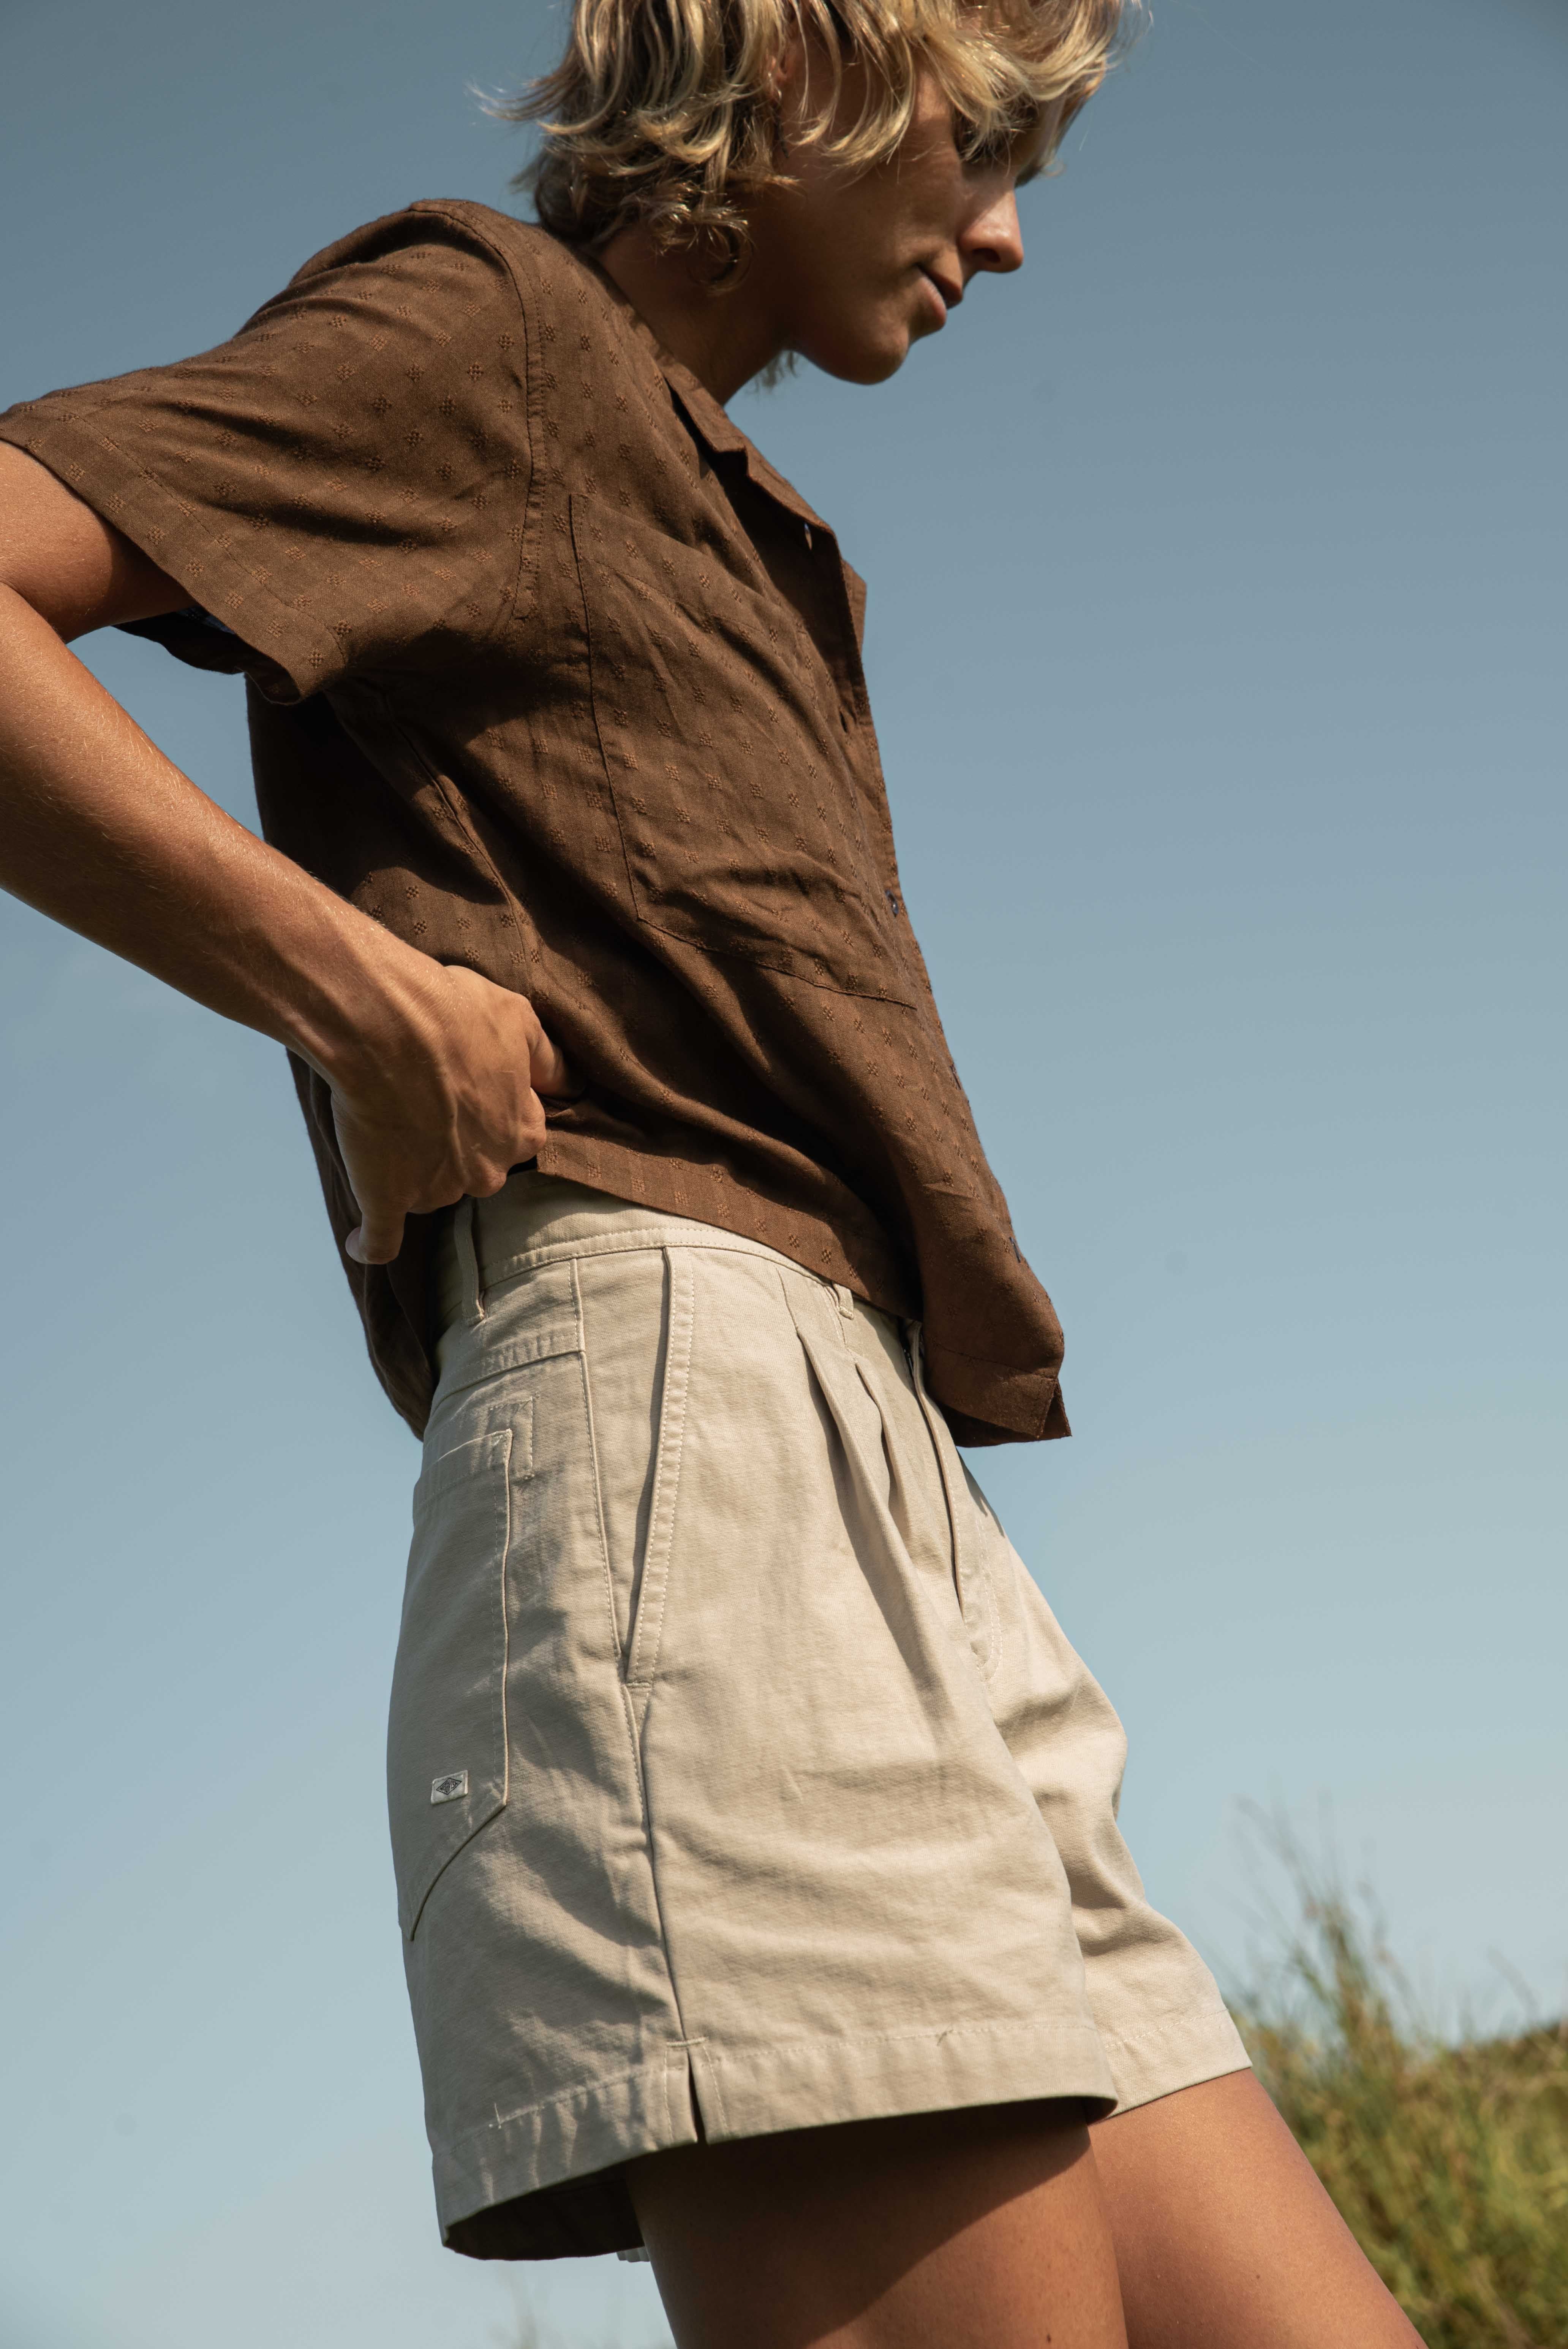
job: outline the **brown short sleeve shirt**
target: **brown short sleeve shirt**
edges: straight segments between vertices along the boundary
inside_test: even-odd
[[[191,592],[191,610],[139,626],[188,660],[246,673],[258,800],[268,839],[421,950],[525,992],[588,1081],[583,1098],[551,1116],[543,1170],[757,1238],[893,1313],[923,1315],[929,1381],[963,1441],[1063,1434],[1057,1318],[1016,1247],[1002,1195],[984,1158],[904,911],[859,651],[863,592],[824,524],[593,267],[538,229],[472,203],[418,204],[330,246],[226,345],[194,358],[26,402],[0,418],[0,434],[31,452]],[[346,1263],[382,1383],[417,1430],[431,1397],[426,1224],[414,1218],[402,1257],[385,1270]],[[321,1081],[295,1067],[338,1242],[356,1220]]]

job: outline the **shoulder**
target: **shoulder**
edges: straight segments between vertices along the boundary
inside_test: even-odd
[[[397,291],[406,317],[413,310],[428,324],[435,314],[510,304],[547,317],[592,298],[597,277],[564,245],[541,227],[473,201],[433,198],[419,201],[353,230],[313,255],[256,316],[258,323],[286,305],[335,290],[347,301],[369,295],[378,285]]]

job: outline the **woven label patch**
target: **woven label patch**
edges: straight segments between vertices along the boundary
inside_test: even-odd
[[[469,1773],[464,1770],[439,1775],[431,1782],[430,1801],[432,1805],[439,1805],[467,1796],[469,1790]]]

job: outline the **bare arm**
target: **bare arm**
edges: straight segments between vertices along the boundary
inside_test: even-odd
[[[405,1216],[499,1190],[510,1167],[535,1154],[545,1129],[539,1094],[567,1091],[569,1074],[526,999],[465,970],[444,968],[391,936],[230,817],[172,765],[74,656],[66,640],[95,628],[182,607],[188,595],[30,457],[0,442],[0,885],[215,1010],[293,1047],[331,1085],[338,1135],[362,1216],[348,1249],[364,1263],[388,1262],[399,1249]]]

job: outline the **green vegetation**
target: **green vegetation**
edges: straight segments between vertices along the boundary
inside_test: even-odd
[[[1264,1837],[1288,1868],[1297,1898],[1297,1920],[1275,1922],[1274,1957],[1231,2002],[1260,2075],[1364,2249],[1430,2349],[1568,2349],[1568,2020],[1509,2037],[1440,2035],[1421,2011],[1376,1925],[1326,1869],[1315,1869],[1287,1835],[1265,1826]],[[533,2349],[541,2338],[525,2322],[519,2349]]]
[[[1568,2342],[1568,2021],[1509,2038],[1466,2037],[1447,2044],[1422,2018],[1378,1931],[1331,1880],[1325,1885],[1287,1845],[1284,1850],[1300,1897],[1301,1917],[1263,1989],[1233,2001],[1258,2071],[1358,2240],[1430,2349],[1564,2349]]]

